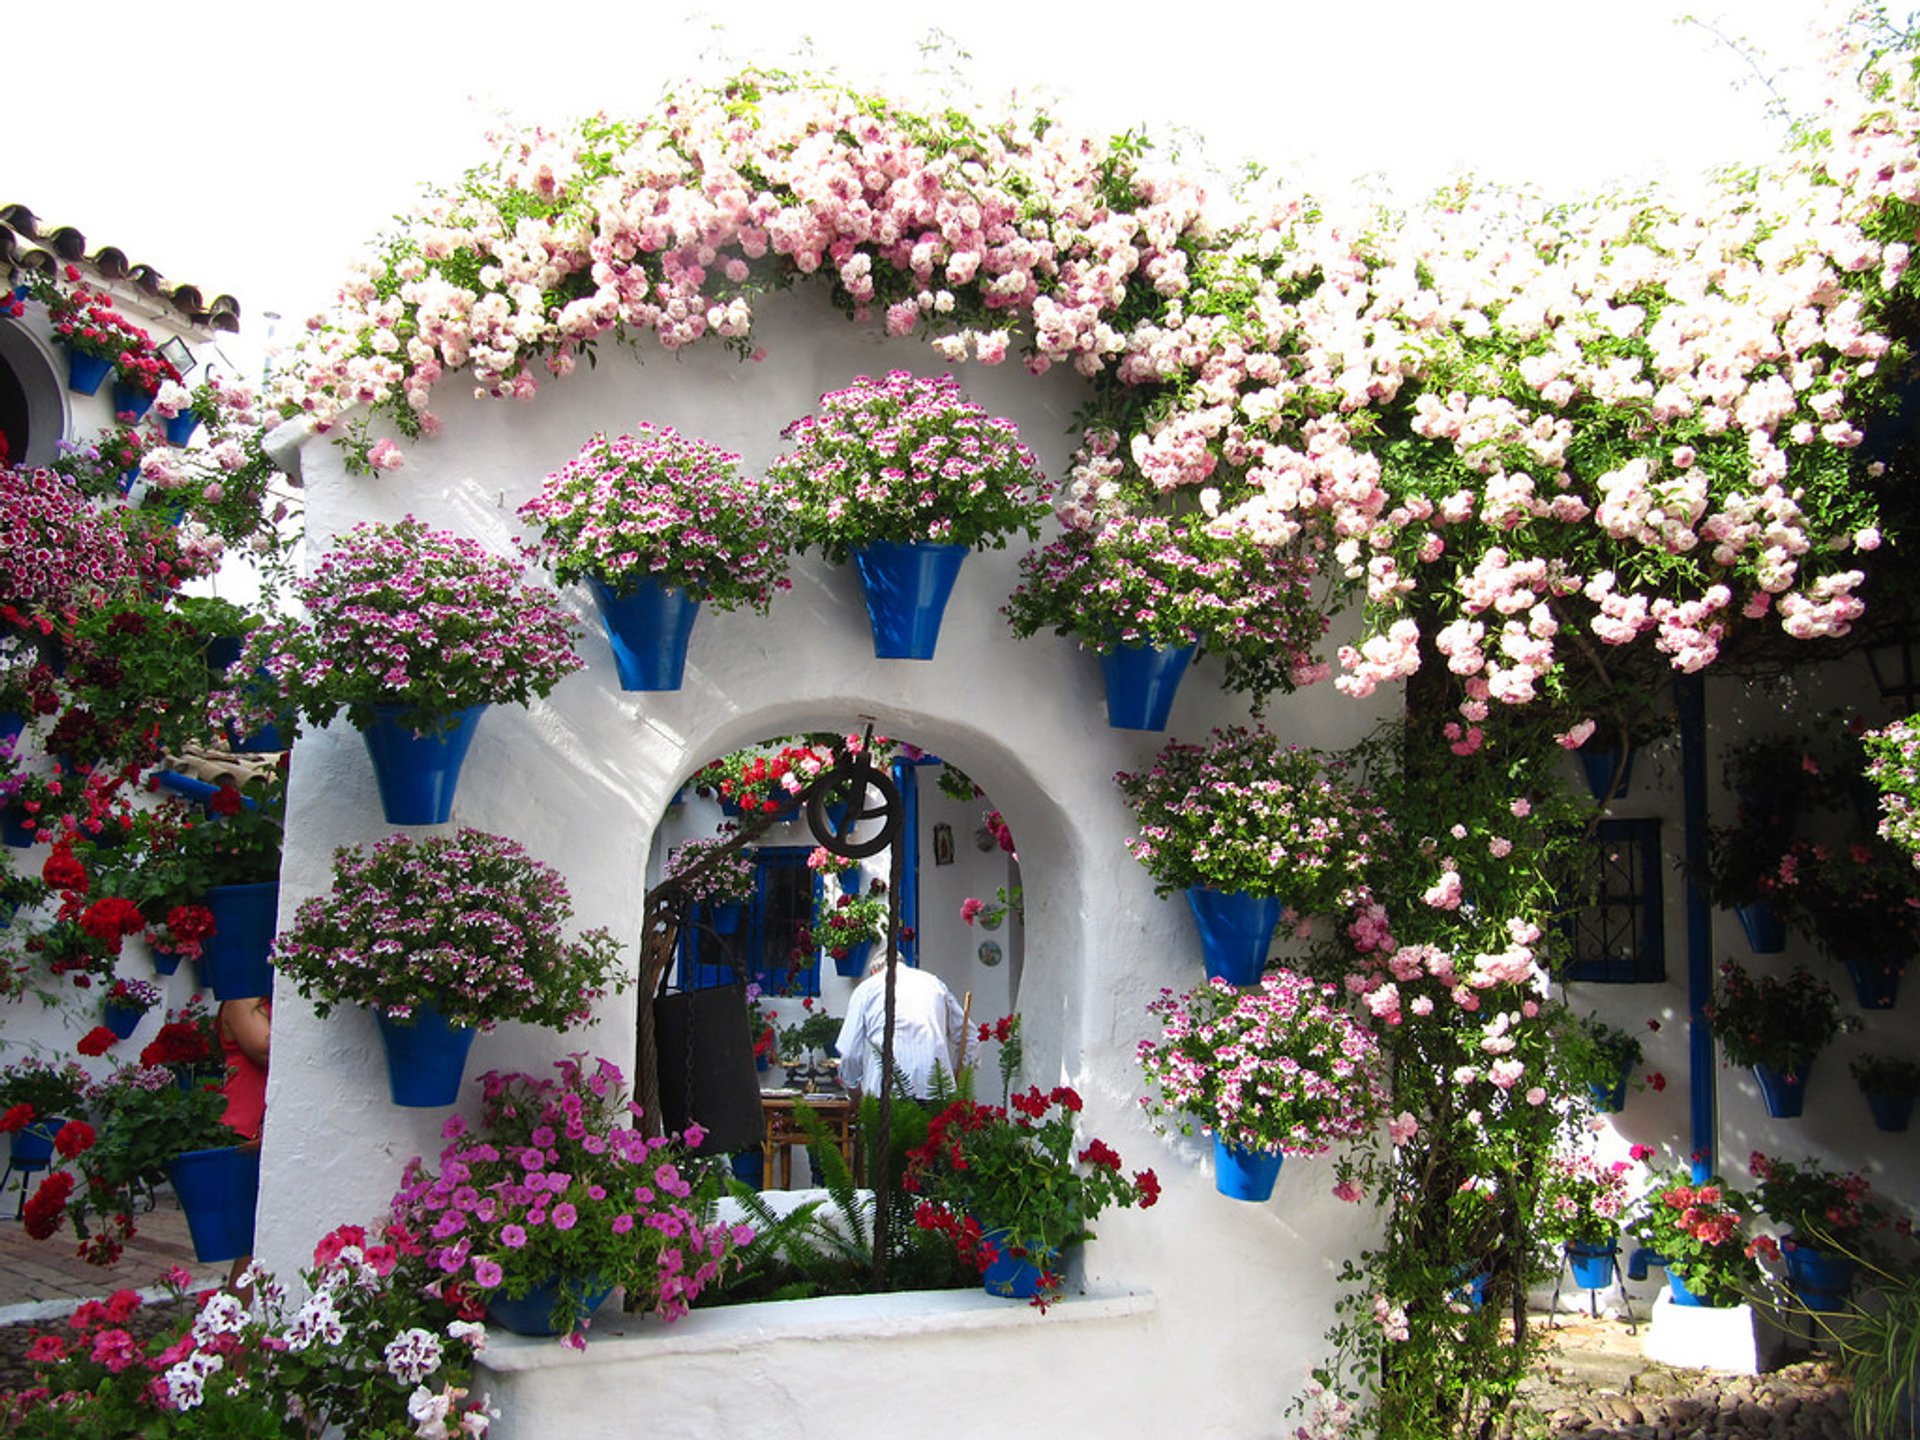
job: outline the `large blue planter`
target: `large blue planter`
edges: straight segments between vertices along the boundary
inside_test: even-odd
[[[129,1038],[137,1028],[144,1011],[134,1006],[106,1003],[102,1010],[102,1022],[120,1041]]]
[[[1776,910],[1764,901],[1755,901],[1738,907],[1736,912],[1746,934],[1750,950],[1757,955],[1768,955],[1782,953],[1786,947],[1787,932],[1785,923]]]
[[[853,561],[863,587],[873,635],[875,654],[878,658],[926,660],[933,659],[945,608],[969,547],[953,544],[877,542],[853,553]]]
[[[673,691],[681,689],[690,635],[702,603],[684,590],[647,579],[633,580],[631,594],[619,594],[597,577],[588,576],[587,581],[614,656],[622,691]]]
[[[1012,1232],[1004,1228],[986,1230],[982,1237],[983,1242],[994,1247],[997,1257],[982,1273],[983,1287],[988,1293],[1004,1297],[1031,1300],[1039,1294],[1045,1274],[1058,1264],[1058,1251],[1050,1247],[1043,1247],[1018,1255],[1011,1253]],[[1036,1265],[1034,1255],[1042,1262]]]
[[[517,1301],[497,1292],[487,1303],[487,1319],[516,1334],[531,1336],[550,1336],[558,1333],[558,1328],[553,1322],[554,1309],[562,1290],[562,1282],[557,1279],[532,1289]],[[576,1296],[584,1319],[604,1302],[612,1287],[589,1280],[570,1282],[566,1287]]]
[[[1165,730],[1179,684],[1198,649],[1197,643],[1176,648],[1121,644],[1101,657],[1109,727],[1157,732]]]
[[[373,723],[362,733],[372,762],[386,822],[398,825],[446,824],[450,817],[461,768],[486,705],[482,704],[459,711],[452,726],[443,733],[415,734],[410,718],[411,708],[399,705],[378,705]]]
[[[178,447],[184,447],[189,443],[200,422],[199,416],[191,410],[183,410],[177,415],[165,421],[164,426],[165,437],[168,444]]]
[[[116,380],[111,387],[112,403],[116,414],[131,413],[136,421],[143,418],[154,402],[155,392],[142,391],[132,386]]]
[[[1782,1247],[1790,1288],[1798,1301],[1807,1310],[1824,1313],[1844,1310],[1858,1269],[1856,1262],[1844,1256],[1788,1240]]]
[[[1224,979],[1235,986],[1250,986],[1259,982],[1284,903],[1279,898],[1216,891],[1205,887],[1190,887],[1185,893],[1201,939],[1207,977]]]
[[[1857,1002],[1863,1010],[1885,1010],[1894,1008],[1897,998],[1899,982],[1904,969],[1904,959],[1873,956],[1846,955],[1843,962],[1853,983]]]
[[[269,957],[277,923],[279,884],[278,880],[242,885],[215,886],[208,891],[205,902],[215,919],[216,932],[202,943],[201,968],[209,987],[218,1001],[270,995],[274,984]]]
[[[1905,1132],[1909,1127],[1914,1106],[1913,1095],[1871,1091],[1864,1092],[1877,1129],[1884,1132],[1895,1133]]]
[[[1603,1289],[1612,1283],[1615,1273],[1618,1251],[1617,1242],[1584,1242],[1567,1242],[1565,1249],[1576,1285],[1584,1289],[1595,1290]]]
[[[1252,1150],[1225,1142],[1217,1134],[1214,1138],[1215,1184],[1217,1192],[1232,1199],[1263,1203],[1271,1197],[1285,1158],[1284,1151]]]
[[[866,939],[848,947],[844,955],[833,957],[836,973],[844,977],[862,977],[876,940]]]
[[[1666,1275],[1670,1297],[1674,1303],[1683,1306],[1701,1308],[1708,1308],[1705,1301],[1687,1287],[1684,1279],[1671,1265],[1666,1268]]]
[[[435,1006],[418,1006],[411,1021],[394,1020],[376,1009],[375,1018],[385,1045],[391,1098],[395,1105],[414,1108],[432,1108],[452,1105],[457,1101],[475,1031],[472,1027],[450,1025]]]
[[[188,1151],[174,1157],[168,1164],[168,1174],[185,1213],[198,1262],[206,1264],[252,1254],[262,1152],[257,1146]]]
[[[1755,1064],[1752,1068],[1762,1094],[1769,1116],[1773,1118],[1794,1118],[1802,1115],[1805,1091],[1811,1068],[1810,1062],[1792,1076],[1768,1066]]]
[[[69,348],[67,352],[68,366],[68,388],[77,393],[90,396],[95,395],[113,368],[110,361]]]

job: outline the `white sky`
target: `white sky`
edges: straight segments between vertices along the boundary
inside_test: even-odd
[[[1328,196],[1369,174],[1401,198],[1417,196],[1462,169],[1567,195],[1615,180],[1694,176],[1714,165],[1772,154],[1780,136],[1761,73],[1795,96],[1818,0],[1602,0],[1235,0],[1148,6],[1137,0],[985,0],[912,18],[891,5],[805,5],[746,0],[696,11],[681,0],[562,0],[510,8],[494,0],[331,0],[286,5],[260,0],[104,0],[84,6],[15,5],[6,23],[8,133],[0,145],[0,203],[25,203],[46,223],[69,223],[168,275],[241,300],[247,349],[262,344],[269,310],[294,325],[325,302],[351,255],[429,180],[450,181],[484,154],[483,132],[502,117],[554,125],[596,108],[642,114],[672,78],[726,74],[750,59],[900,90],[941,76],[983,103],[1011,91],[1042,98],[1065,125],[1097,135],[1140,127],[1161,143],[1186,136],[1225,169],[1253,157]],[[945,57],[925,58],[919,48],[935,24],[951,39]],[[1757,46],[1758,64],[1726,41],[1739,36]]]

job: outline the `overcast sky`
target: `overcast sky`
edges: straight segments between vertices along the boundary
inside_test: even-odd
[[[553,125],[594,110],[643,113],[674,78],[725,74],[749,60],[824,71],[898,92],[939,81],[984,103],[1010,91],[1041,98],[1066,125],[1099,135],[1142,126],[1155,141],[1200,145],[1225,170],[1251,157],[1329,194],[1364,175],[1410,199],[1463,169],[1568,195],[1620,179],[1681,178],[1778,149],[1771,94],[1804,100],[1814,0],[1689,4],[1682,0],[1347,0],[1201,0],[1154,9],[1132,0],[1086,0],[1054,5],[988,0],[961,7],[810,6],[749,0],[701,9],[646,0],[501,6],[496,0],[333,0],[302,6],[187,0],[168,6],[107,0],[85,6],[16,5],[5,26],[9,131],[0,146],[0,203],[25,203],[47,223],[69,223],[167,274],[240,299],[248,342],[263,342],[267,312],[280,312],[283,330],[325,303],[351,255],[429,180],[449,181],[484,154],[483,133],[503,117]],[[929,57],[921,47],[936,26],[947,37]]]

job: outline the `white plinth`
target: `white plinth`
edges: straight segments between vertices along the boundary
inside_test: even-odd
[[[1730,1307],[1685,1306],[1674,1302],[1670,1293],[1663,1291],[1655,1299],[1651,1323],[1645,1335],[1644,1350],[1647,1358],[1668,1365],[1754,1375],[1770,1368],[1782,1338],[1770,1315],[1763,1315],[1750,1305]]]

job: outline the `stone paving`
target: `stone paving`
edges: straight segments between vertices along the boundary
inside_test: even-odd
[[[30,1238],[14,1215],[19,1197],[11,1182],[0,1198],[0,1324],[64,1315],[80,1300],[103,1297],[117,1289],[157,1292],[162,1274],[175,1264],[187,1268],[196,1289],[225,1282],[228,1264],[205,1265],[196,1261],[183,1216],[170,1189],[160,1189],[154,1210],[135,1214],[137,1234],[115,1265],[102,1267],[78,1259],[70,1229],[43,1241]]]

